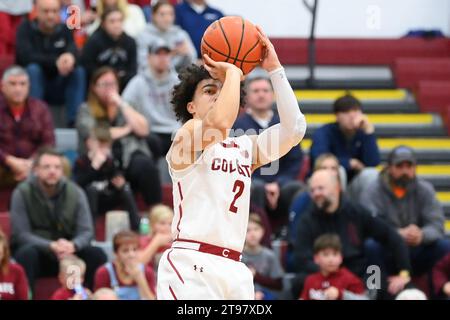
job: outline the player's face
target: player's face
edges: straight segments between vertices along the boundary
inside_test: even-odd
[[[264,79],[256,80],[250,83],[247,89],[247,94],[246,98],[247,106],[251,109],[257,111],[263,111],[271,109],[272,105],[274,101],[274,97],[272,88],[269,82]]]
[[[175,16],[174,10],[172,6],[168,4],[164,4],[159,7],[158,11],[153,14],[153,22],[157,28],[161,29],[162,30],[167,30],[174,24]]]
[[[330,248],[331,249],[325,249],[320,251],[316,254],[314,256],[314,260],[317,265],[319,265],[320,269],[328,273],[335,272],[338,270],[342,262],[342,257],[341,253],[335,250]]]
[[[188,105],[188,111],[192,114],[194,118],[200,119],[204,119],[209,110],[213,107],[220,93],[222,87],[222,83],[220,81],[212,79],[205,79],[200,81],[196,88],[193,99]]]
[[[46,187],[54,187],[61,179],[63,175],[63,166],[61,157],[54,155],[50,155],[45,154],[41,158],[35,169],[35,173],[41,183]]]
[[[249,246],[254,247],[260,244],[262,238],[264,234],[264,229],[258,224],[254,222],[250,221],[248,224],[246,238],[246,244]]]

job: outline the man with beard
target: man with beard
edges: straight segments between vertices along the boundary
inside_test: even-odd
[[[59,269],[58,261],[71,254],[75,254],[86,263],[86,286],[92,289],[93,277],[96,269],[106,261],[106,256],[100,248],[89,246],[93,236],[93,225],[87,200],[81,188],[72,182],[64,178],[62,156],[52,149],[42,149],[37,155],[34,163],[33,172],[29,179],[23,182],[14,190],[11,203],[12,247],[16,261],[24,267],[31,289],[34,289],[35,279],[44,276],[57,276]]]
[[[392,150],[388,157],[388,166],[380,172],[378,179],[369,185],[365,193],[362,197],[362,202],[372,211],[373,215],[378,216],[397,229],[398,233],[409,247],[413,275],[420,275],[431,270],[432,266],[450,250],[450,241],[444,238],[444,217],[443,210],[437,198],[433,186],[428,182],[416,177],[416,165],[417,161],[413,150],[406,146],[398,146]],[[380,250],[378,243],[372,243],[372,249]]]
[[[385,222],[378,218],[372,216],[365,208],[354,202],[341,193],[341,188],[337,175],[330,174],[329,170],[320,169],[314,172],[309,182],[310,194],[313,202],[301,217],[299,223],[297,239],[294,245],[294,265],[296,269],[297,275],[293,284],[293,293],[298,293],[306,276],[319,270],[313,259],[313,246],[315,239],[326,233],[334,233],[340,236],[342,243],[343,266],[362,278],[371,275],[366,273],[366,267],[371,262],[364,248],[365,241],[372,237],[384,246],[385,250],[393,255],[394,263],[389,269],[381,270],[381,274],[378,274],[378,283],[382,285],[376,289],[385,289],[393,296],[403,289],[410,281],[409,273],[410,267],[406,246],[397,232]]]

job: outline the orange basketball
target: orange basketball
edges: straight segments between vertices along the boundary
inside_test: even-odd
[[[247,74],[260,64],[262,58],[264,53],[264,48],[258,36],[258,32],[254,24],[244,18],[236,16],[227,16],[215,21],[208,27],[203,36],[201,44],[201,53],[209,55],[214,61],[222,61],[232,63],[241,69],[245,75]]]

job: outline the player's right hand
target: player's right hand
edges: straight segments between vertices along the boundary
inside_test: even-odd
[[[205,68],[209,73],[213,79],[216,79],[223,83],[224,83],[227,72],[231,71],[232,72],[237,72],[242,82],[245,78],[243,74],[242,70],[233,64],[225,62],[221,62],[215,61],[206,54],[204,54],[203,57],[205,63],[204,66]]]

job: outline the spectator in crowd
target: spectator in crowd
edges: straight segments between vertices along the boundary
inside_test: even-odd
[[[92,300],[120,300],[115,292],[115,291],[109,288],[101,288],[97,290],[96,290],[92,296],[91,297]]]
[[[288,211],[293,196],[300,190],[303,185],[297,178],[302,162],[303,154],[299,146],[291,149],[286,155],[275,161],[264,166],[253,172],[252,177],[252,197],[251,201],[258,206],[267,210],[271,223],[274,234],[278,234],[288,221]],[[279,116],[273,111],[272,107],[274,103],[274,92],[269,78],[256,77],[249,80],[246,84],[246,102],[245,104],[246,112],[240,116],[238,118],[233,126],[236,135],[247,134],[257,134],[280,121]]]
[[[8,241],[6,235],[0,230],[0,300],[28,300],[28,284],[25,272],[23,268],[18,264],[14,263],[10,261],[10,251]]]
[[[173,212],[170,207],[163,205],[157,205],[152,208],[149,215],[150,219],[150,234],[146,236],[142,236],[140,240],[140,261],[145,264],[151,266],[157,274],[157,269],[161,256],[165,250],[170,248],[173,240],[171,230],[171,226],[173,218]]]
[[[155,299],[155,275],[153,269],[139,262],[138,256],[139,240],[139,236],[131,231],[121,231],[113,237],[113,249],[115,254],[115,258],[113,262],[108,262],[97,270],[95,281],[95,289],[104,288],[112,288],[115,292],[120,300],[151,300]]]
[[[119,77],[120,87],[121,92],[129,81],[137,73],[137,53],[135,40],[123,32],[123,13],[117,8],[112,8],[104,11],[101,17],[101,26],[88,40],[83,49],[81,60],[90,78],[95,70],[102,66],[109,66],[115,69]]]
[[[178,81],[176,72],[170,68],[170,57],[171,49],[166,41],[160,39],[155,42],[147,50],[148,68],[142,73],[140,73],[133,78],[125,89],[122,96],[125,101],[137,109],[142,110],[150,127],[151,139],[156,139],[156,142],[159,146],[159,150],[152,148],[155,157],[165,156],[171,145],[172,141],[172,133],[176,132],[180,126],[170,101],[173,87]]]
[[[86,265],[83,260],[73,255],[69,255],[60,260],[59,266],[59,271],[58,278],[61,284],[61,287],[55,291],[52,295],[50,299],[53,300],[84,300],[88,299],[91,293],[88,289],[82,286],[84,280],[84,276],[86,271]]]
[[[118,78],[114,70],[108,67],[102,67],[93,74],[89,90],[88,101],[81,108],[77,120],[77,128],[80,142],[79,149],[80,153],[86,153],[84,143],[95,126],[102,125],[108,125],[113,141],[113,157],[119,160],[120,168],[124,173],[125,180],[130,182],[132,189],[141,193],[145,202],[149,206],[160,202],[162,197],[161,185],[158,170],[152,159],[145,139],[149,133],[149,127],[142,110],[130,105],[123,100],[118,93],[119,87]]]
[[[205,0],[185,0],[177,5],[175,8],[175,14],[176,18],[175,23],[183,29],[187,31],[193,43],[197,53],[197,57],[201,60],[201,52],[200,48],[201,44],[201,40],[205,31],[210,24],[224,16],[222,12],[209,6]]]
[[[312,200],[309,192],[307,190],[296,195],[292,201],[289,212],[288,241],[288,251],[287,268],[289,271],[293,269],[293,264],[291,252],[297,237],[298,225],[302,213],[306,211],[311,204]],[[341,190],[344,192],[346,187],[345,179],[346,175],[344,169],[339,164],[339,160],[332,154],[326,153],[321,155],[316,159],[313,170],[315,171],[323,169],[324,170],[329,170],[331,174],[338,176],[340,183]]]
[[[87,33],[90,35],[94,33],[99,27],[101,23],[100,19],[105,11],[112,8],[118,8],[122,13],[124,18],[123,23],[123,29],[125,33],[135,39],[143,30],[145,28],[146,22],[144,14],[141,8],[134,4],[129,4],[127,0],[96,0],[96,4],[95,8],[97,16],[97,18],[92,24],[87,27]]]
[[[310,193],[313,203],[302,215],[298,224],[297,238],[294,247],[294,260],[297,276],[294,280],[293,287],[297,296],[306,275],[318,271],[318,267],[313,260],[313,243],[316,238],[325,233],[333,233],[338,234],[342,242],[343,266],[360,277],[364,278],[369,253],[365,252],[364,241],[372,237],[379,242],[394,256],[395,264],[392,268],[395,273],[385,282],[383,276],[388,271],[381,269],[382,290],[387,290],[389,294],[394,295],[403,289],[410,281],[409,273],[411,269],[408,257],[408,249],[398,233],[390,226],[380,219],[372,216],[365,208],[341,194],[338,175],[331,175],[329,171],[321,169],[314,172],[309,181]]]
[[[129,4],[133,4],[139,6],[142,10],[144,14],[146,21],[151,21],[151,10],[152,4],[151,6],[152,0],[128,0],[128,1]],[[159,1],[160,0],[156,0],[155,3],[158,3]]]
[[[432,272],[432,276],[434,292],[435,296],[442,299],[450,300],[450,253],[449,253],[437,262],[433,268]]]
[[[16,61],[27,69],[30,79],[31,87],[30,96],[40,99],[44,99],[50,103],[66,103],[66,121],[70,127],[74,124],[77,111],[84,99],[85,95],[86,82],[84,68],[76,64],[78,55],[71,31],[64,24],[60,23],[59,13],[60,5],[59,0],[36,0],[37,16],[35,20],[30,21],[26,20],[20,26],[17,33],[17,42]]]
[[[1,82],[0,105],[0,117],[2,125],[0,127],[0,189],[2,188],[15,186],[16,183],[25,179],[28,175],[31,169],[32,159],[39,148],[46,146],[54,146],[55,140],[52,118],[51,114],[46,104],[42,101],[29,97],[29,89],[30,85],[28,75],[22,67],[16,66],[11,66],[5,70]]]
[[[300,297],[303,300],[368,300],[365,290],[364,285],[361,279],[346,268],[341,266],[343,261],[342,250],[342,245],[338,235],[334,234],[323,234],[314,241],[313,251],[314,255],[314,263],[318,266],[319,271],[310,275],[306,278],[302,293]]]
[[[58,274],[58,261],[70,254],[74,254],[81,258],[87,264],[85,285],[92,287],[93,277],[95,270],[106,261],[106,256],[101,249],[89,245],[93,237],[93,226],[87,200],[83,191],[74,183],[64,178],[62,158],[60,154],[51,149],[42,149],[35,158],[34,173],[29,179],[21,183],[13,192],[11,206],[12,246],[15,258],[25,269],[31,290],[34,289],[35,279],[42,276],[50,276]]]
[[[450,240],[445,239],[444,226],[444,215],[442,207],[437,198],[432,184],[416,176],[416,168],[417,161],[413,150],[406,146],[398,146],[392,150],[388,157],[388,163],[384,170],[379,174],[378,179],[369,185],[362,197],[362,202],[372,211],[373,215],[380,217],[397,230],[399,234],[409,248],[411,262],[413,275],[420,275],[426,272],[430,272],[434,264],[446,254],[450,252]],[[378,244],[372,242],[373,250],[381,250]]]
[[[255,292],[255,299],[260,300],[273,300],[278,298],[282,287],[282,280],[284,272],[281,266],[279,258],[272,250],[261,245],[261,241],[265,231],[261,220],[258,214],[250,212],[244,249],[242,255],[242,262],[248,266],[254,276]]]
[[[313,136],[313,142],[310,150],[311,164],[314,164],[316,159],[323,153],[332,153],[339,159],[340,165],[345,168],[349,185],[348,191],[351,197],[358,201],[365,187],[372,181],[376,179],[377,172],[374,167],[380,163],[380,156],[373,125],[367,116],[362,113],[362,107],[360,101],[348,93],[347,95],[339,98],[335,101],[333,106],[336,117],[336,122],[327,124],[316,130]]]
[[[183,67],[192,63],[197,59],[197,54],[193,44],[187,32],[176,25],[174,25],[175,18],[175,14],[173,5],[167,1],[159,1],[154,5],[152,7],[152,22],[147,25],[142,33],[137,37],[138,59],[139,71],[146,71],[148,64],[148,48],[154,45],[160,39],[165,40],[172,49],[171,54],[171,66],[178,71]]]
[[[32,0],[23,0],[19,1],[15,0],[4,0],[0,2],[0,55],[15,55],[16,37],[15,37],[17,29],[21,22],[24,15],[28,13],[32,10],[33,2]]]
[[[139,227],[140,217],[133,193],[125,179],[118,160],[113,158],[112,149],[112,139],[110,131],[106,125],[101,125],[93,128],[90,135],[86,141],[87,152],[76,160],[74,168],[74,179],[85,191],[89,202],[94,224],[96,219],[99,215],[104,214],[108,211],[121,207],[127,211],[129,215],[130,225],[132,230],[137,231]]]

